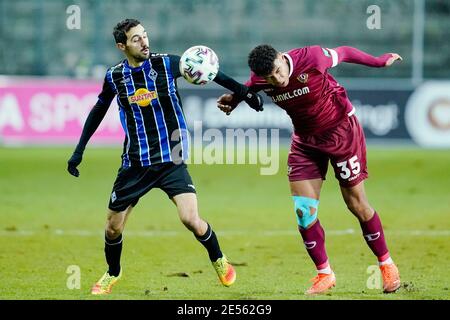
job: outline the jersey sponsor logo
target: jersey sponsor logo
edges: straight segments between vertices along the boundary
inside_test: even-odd
[[[293,91],[277,95],[271,97],[274,103],[286,101],[303,95],[310,93],[310,91],[309,87],[305,86],[307,87],[300,88]]]
[[[130,104],[135,103],[142,107],[145,107],[149,105],[153,99],[156,99],[157,97],[156,91],[150,91],[145,88],[141,88],[137,90],[136,90],[135,94],[131,96],[127,97]]]
[[[151,53],[151,57],[165,57],[169,55],[166,53]]]
[[[377,232],[372,234],[367,234],[363,236],[365,237],[367,241],[374,241],[378,239],[379,239],[380,235],[380,232]]]
[[[305,241],[304,243],[307,250],[310,250],[314,248],[317,244],[317,243],[318,242],[314,241],[309,242]]]
[[[357,174],[349,178],[348,177],[348,181],[352,181],[356,179],[360,176],[360,173]]]
[[[308,75],[307,73],[303,73],[297,76],[297,80],[301,83],[305,84],[308,80]]]

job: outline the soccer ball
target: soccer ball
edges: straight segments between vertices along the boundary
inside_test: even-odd
[[[208,47],[201,45],[195,46],[188,49],[182,54],[179,65],[179,69],[183,77],[189,82],[196,85],[204,85],[212,81],[217,75],[219,68],[219,60],[215,52]]]

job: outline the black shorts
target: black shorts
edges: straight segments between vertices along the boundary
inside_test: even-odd
[[[171,198],[179,194],[186,193],[196,193],[192,180],[187,170],[187,166],[183,163],[177,165],[171,162],[158,164],[146,167],[136,167],[120,168],[112,190],[108,206],[110,210],[118,212],[123,211],[130,205],[135,206],[141,197],[154,188],[160,188]]]

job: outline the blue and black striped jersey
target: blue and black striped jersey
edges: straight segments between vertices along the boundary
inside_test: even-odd
[[[98,105],[108,108],[115,96],[117,96],[120,118],[125,134],[122,157],[122,167],[139,166],[144,167],[159,163],[174,162],[187,159],[189,150],[189,142],[186,122],[177,88],[176,79],[181,77],[178,66],[180,57],[175,55],[159,54],[152,53],[150,57],[139,67],[134,68],[129,65],[126,59],[107,71],[104,82],[102,91],[99,96]]]

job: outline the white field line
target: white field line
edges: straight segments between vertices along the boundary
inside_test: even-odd
[[[90,237],[97,236],[101,236],[105,233],[103,231],[81,230],[70,230],[56,229],[54,230],[15,230],[17,231],[0,230],[0,237],[29,236],[40,235],[71,236]],[[291,236],[299,234],[297,230],[266,230],[262,231],[246,230],[231,230],[227,231],[216,231],[216,235],[226,237],[250,235],[255,236],[275,237],[280,236]],[[441,237],[450,237],[450,230],[386,230],[385,233],[392,236],[418,236]],[[188,233],[188,230],[180,232],[181,231],[125,231],[123,236],[132,237],[174,237]],[[325,230],[326,235],[338,236],[355,234],[360,236],[361,230],[346,229],[344,230]]]

